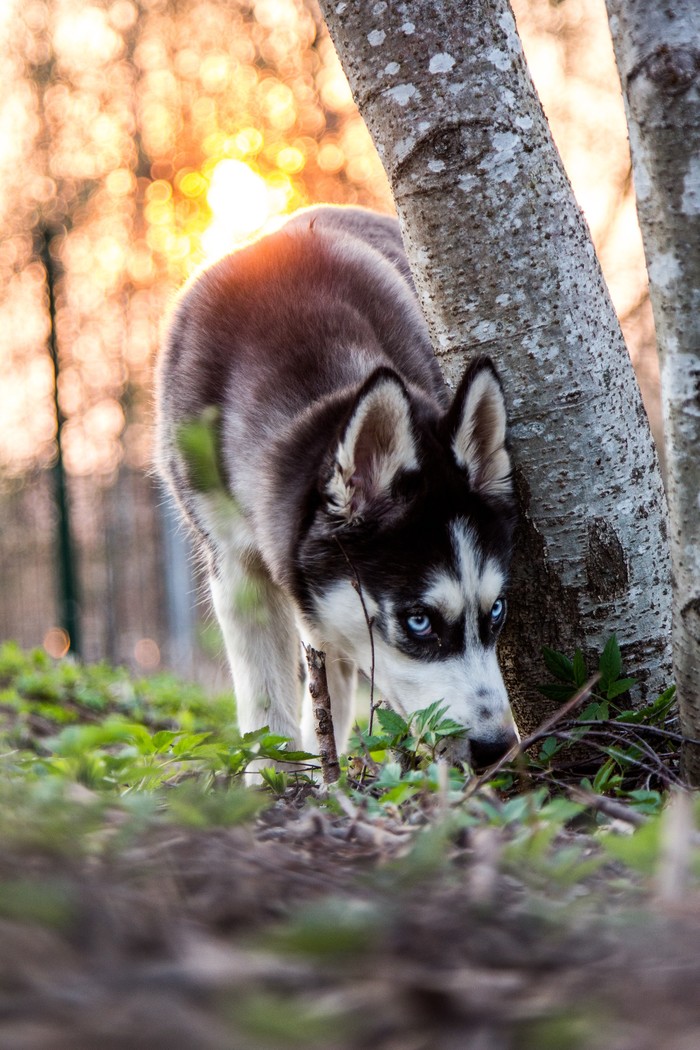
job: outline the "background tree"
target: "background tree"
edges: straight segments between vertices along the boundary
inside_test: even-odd
[[[542,643],[565,650],[598,648],[614,630],[649,696],[669,683],[670,578],[663,491],[651,437],[622,336],[582,217],[574,200],[528,74],[508,0],[483,5],[413,0],[400,5],[323,2],[322,7],[357,101],[387,170],[419,293],[446,379],[454,385],[472,352],[490,352],[500,367],[508,394],[519,489],[525,513],[514,571],[512,614],[503,649],[511,693],[525,727],[541,719],[541,701],[533,696]]]
[[[687,736],[700,739],[700,9],[694,0],[679,0],[671,6],[648,0],[607,0],[611,28],[626,101],[639,216],[647,258],[661,366],[674,590],[673,613],[673,659],[682,727]],[[688,745],[684,752],[686,771],[692,783],[700,787],[700,748]]]

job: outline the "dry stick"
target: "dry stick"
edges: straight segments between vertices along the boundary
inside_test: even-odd
[[[622,803],[579,787],[571,786],[566,788],[567,792],[572,800],[594,809],[610,817],[627,823],[635,827],[640,827],[648,823],[648,818],[643,814]]]
[[[535,778],[556,786],[573,800],[607,815],[637,827],[647,823],[649,818],[626,804],[595,793],[576,785],[567,784],[555,777],[549,772],[539,772],[535,770],[530,775]]]
[[[488,781],[509,762],[519,755],[523,753],[534,743],[548,734],[551,728],[565,717],[587,698],[600,678],[600,674],[596,673],[561,707],[542,723],[538,730],[516,744],[494,764],[486,770],[483,774],[470,784],[467,797],[473,794]]]
[[[587,790],[579,786],[568,784],[555,777],[549,772],[542,772],[535,770],[530,775],[534,778],[542,781],[549,785],[553,784],[575,801],[597,810],[607,815],[626,822],[636,827],[646,823],[648,818],[625,804]]]
[[[304,647],[309,673],[309,690],[313,701],[314,723],[319,752],[324,785],[334,783],[340,778],[340,769],[335,740],[330,698],[327,681],[325,662],[325,653],[316,650],[309,646]]]

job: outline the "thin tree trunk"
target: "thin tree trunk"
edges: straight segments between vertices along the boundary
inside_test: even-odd
[[[672,5],[646,0],[607,0],[611,29],[626,102],[639,217],[646,254],[661,363],[661,383],[664,414],[674,585],[673,619],[673,659],[683,732],[687,737],[700,738],[700,8],[697,0],[675,0]],[[690,782],[700,787],[700,749],[689,744],[684,749],[684,767]]]
[[[542,678],[541,648],[600,650],[611,632],[617,632],[629,671],[642,679],[644,696],[654,695],[670,682],[670,579],[663,493],[657,460],[632,368],[583,218],[576,205],[526,67],[508,0],[408,0],[400,4],[362,4],[322,0],[322,6],[354,94],[379,150],[391,182],[414,277],[445,377],[454,386],[472,353],[488,352],[499,366],[508,397],[518,485],[525,512],[514,569],[510,621],[501,652],[518,720],[527,732],[541,722],[546,705],[533,689]]]

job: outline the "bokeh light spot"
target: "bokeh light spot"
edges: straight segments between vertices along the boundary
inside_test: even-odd
[[[45,650],[49,655],[55,659],[61,659],[67,654],[70,648],[70,638],[67,631],[60,627],[52,627],[45,633],[42,644]]]
[[[306,161],[304,153],[299,149],[295,147],[285,147],[277,153],[276,163],[278,167],[288,174],[297,174],[304,168]]]
[[[152,638],[142,638],[134,645],[134,658],[138,665],[147,670],[154,670],[160,665],[161,657],[159,646]]]

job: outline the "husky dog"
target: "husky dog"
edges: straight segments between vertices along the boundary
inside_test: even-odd
[[[362,209],[324,206],[299,212],[279,228],[209,267],[184,291],[173,314],[158,370],[158,463],[207,556],[211,592],[232,670],[242,732],[266,726],[315,751],[309,702],[302,721],[301,638],[325,653],[337,746],[342,751],[351,725],[357,670],[373,678],[385,701],[405,717],[437,700],[467,731],[458,756],[481,767],[500,757],[518,738],[494,649],[506,615],[505,595],[515,512],[502,388],[489,359],[474,361],[451,398],[442,379],[416,297],[396,221]],[[181,427],[211,406],[217,408],[219,469],[224,489],[207,490],[195,483],[177,438]]]

